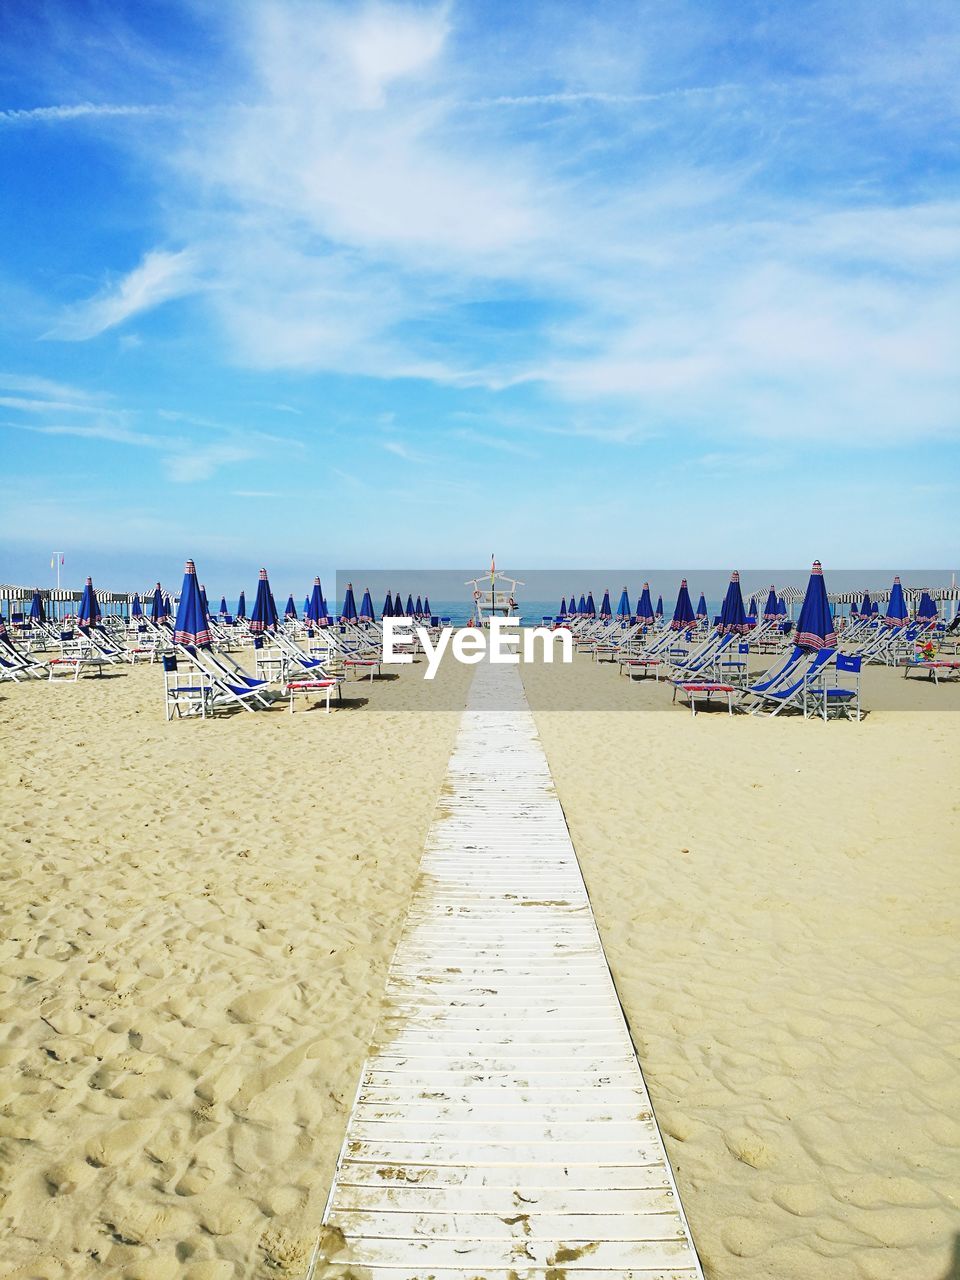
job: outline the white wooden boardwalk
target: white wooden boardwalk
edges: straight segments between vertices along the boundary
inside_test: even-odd
[[[516,667],[478,665],[423,860],[421,875],[391,968],[377,1038],[365,1066],[324,1218],[326,1258],[316,1273],[383,1280],[703,1280],[680,1200],[599,939],[583,880]],[[345,1236],[343,1251],[331,1250],[333,1228]]]

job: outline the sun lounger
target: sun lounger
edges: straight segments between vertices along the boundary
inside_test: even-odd
[[[960,676],[960,660],[945,660],[909,659],[905,662],[903,669],[905,679],[911,674],[920,671],[925,672],[928,678],[933,680],[934,684],[939,684],[941,679],[946,680],[957,680]]]
[[[74,682],[78,681],[81,675],[96,670],[97,677],[102,676],[104,665],[110,665],[110,661],[102,655],[94,653],[83,655],[78,654],[67,656],[52,657],[47,663],[48,681],[53,682],[59,679],[69,679]]]
[[[836,651],[830,647],[811,652],[808,662],[801,662],[787,669],[764,689],[756,685],[744,691],[755,699],[755,704],[750,710],[751,714],[765,713],[775,716],[787,708],[804,711],[807,686],[834,657]]]
[[[713,681],[683,681],[675,682],[674,693],[674,702],[678,690],[683,692],[687,695],[692,714],[695,718],[697,712],[696,705],[698,697],[704,699],[709,705],[711,697],[715,694],[726,695],[728,705],[728,714],[733,715],[733,695],[737,688],[733,684]]]
[[[319,693],[325,696],[325,711],[329,714],[331,696],[335,689],[341,696],[340,679],[335,677],[317,678],[304,677],[300,679],[289,681],[283,686],[283,691],[289,695],[290,714],[294,715],[294,702],[296,696],[313,693]]]

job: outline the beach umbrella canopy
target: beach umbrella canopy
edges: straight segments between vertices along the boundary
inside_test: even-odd
[[[873,611],[873,605],[869,593],[865,592],[859,612],[860,616],[865,617],[869,617]]]
[[[916,612],[916,618],[923,620],[930,620],[938,617],[938,613],[937,606],[927,591],[923,591]]]
[[[811,649],[819,649],[831,647],[836,643],[836,635],[820,562],[814,561],[803,605],[798,619],[795,643],[799,646]]]
[[[884,621],[887,625],[894,626],[906,624],[909,620],[907,609],[899,576],[895,576]]]
[[[394,597],[393,610],[393,617],[404,617],[404,609],[401,597],[399,592],[396,592]]]
[[[576,616],[578,610],[577,597],[575,592],[570,594],[569,601],[568,610],[569,616]]]
[[[874,601],[871,606],[871,616],[878,616],[879,612],[879,603],[876,601]]]
[[[306,617],[309,606],[310,601],[310,597],[308,594],[304,599],[303,608],[303,613],[305,619]]]
[[[77,614],[77,625],[82,628],[89,628],[97,625],[102,615],[93,586],[91,577],[87,577]]]
[[[785,617],[787,614],[787,606],[784,597],[781,595],[778,599],[778,612],[781,617]]]
[[[579,613],[583,616],[595,616],[595,608],[591,592],[587,596],[581,595],[579,606]]]
[[[669,627],[674,630],[683,630],[692,627],[695,623],[695,617],[689,593],[687,581],[684,577],[681,582],[673,616]]]
[[[219,612],[220,617],[224,618],[230,615],[226,603],[225,596],[222,596],[220,601]]]
[[[43,624],[46,620],[43,602],[38,588],[34,588],[29,615],[32,622]],[[139,598],[137,595],[135,600],[139,606]]]
[[[365,622],[375,622],[375,617],[371,594],[368,587],[364,593],[358,616],[360,621]]]
[[[733,571],[725,598],[722,605],[719,626],[720,634],[736,633],[741,634],[747,632],[750,628],[745,614],[738,571]]]
[[[178,606],[174,631],[174,640],[177,644],[201,646],[210,646],[211,637],[196,575],[195,563],[190,559],[186,563],[183,585]]]
[[[164,617],[164,601],[160,583],[158,582],[153,593],[151,602],[150,613],[151,620],[156,624]]]
[[[250,619],[250,631],[255,634],[260,634],[270,630],[275,630],[278,625],[278,616],[266,569],[261,567],[256,596]]]
[[[206,590],[204,585],[200,585],[200,596],[203,609],[204,617],[209,619],[209,609]]]
[[[418,594],[415,604],[414,611],[414,616],[418,617],[422,617],[424,612],[421,598]]]
[[[292,593],[290,593],[285,609],[285,620],[296,621],[298,616]]]
[[[140,598],[138,593],[135,593],[131,605],[131,617],[140,619],[143,615],[143,611]],[[31,608],[31,617],[33,617],[33,612]]]
[[[648,625],[652,624],[655,617],[648,583],[644,582],[640,598],[638,602],[636,615],[638,622]]]
[[[340,622],[355,622],[359,619],[352,584],[348,582],[345,592],[340,617]]]
[[[318,576],[314,578],[311,594],[305,609],[305,621],[314,627],[321,627],[326,625],[326,611],[322,593],[320,580]]]
[[[775,621],[779,616],[779,608],[774,586],[771,584],[764,612],[764,619],[770,621]]]
[[[747,612],[749,617],[756,618],[758,615],[758,606],[756,596],[751,597],[749,608]]]
[[[393,603],[389,590],[386,594],[383,607],[381,613],[382,618],[394,616]]]
[[[662,618],[664,614],[664,611],[662,595],[658,595],[658,599],[655,614],[656,618]]]
[[[239,597],[236,616],[238,620],[246,620],[246,609],[245,592],[241,590]]]
[[[626,586],[624,587],[621,594],[617,609],[617,617],[625,620],[631,616],[631,610],[629,596]]]
[[[432,611],[430,605],[429,598],[425,595],[423,603],[424,615],[428,617],[431,616]]]
[[[169,619],[172,617],[173,612],[169,595],[168,593],[164,595],[163,610],[163,614],[164,618]]]
[[[408,594],[407,604],[404,612],[406,617],[415,617],[415,607],[412,594]]]
[[[701,593],[696,612],[697,619],[706,619],[708,615],[706,602],[704,593]]]
[[[600,619],[609,620],[612,616],[612,609],[610,600],[609,589],[605,589],[600,608],[599,615]]]

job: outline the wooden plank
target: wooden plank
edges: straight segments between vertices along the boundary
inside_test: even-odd
[[[371,1280],[478,1280],[599,1280],[703,1280],[677,1191],[603,951],[580,870],[516,670],[478,667],[426,848],[415,893],[388,976],[384,1009],[362,1077],[324,1219],[346,1248],[329,1256],[337,1266],[355,1267]]]

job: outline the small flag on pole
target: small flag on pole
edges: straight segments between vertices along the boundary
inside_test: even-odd
[[[55,566],[55,561],[56,557],[52,555],[50,563],[50,567],[52,570]]]

